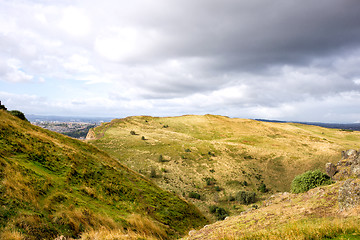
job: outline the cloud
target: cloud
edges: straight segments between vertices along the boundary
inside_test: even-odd
[[[122,2],[112,0],[102,1],[58,1],[0,1],[0,48],[0,77],[1,91],[16,96],[36,96],[40,99],[46,97],[47,104],[30,101],[20,104],[39,104],[43,107],[25,106],[29,112],[39,112],[93,114],[95,109],[99,115],[113,116],[118,114],[141,115],[175,115],[193,113],[210,113],[241,117],[296,119],[318,119],[323,121],[340,120],[360,120],[357,114],[344,113],[344,108],[354,110],[354,104],[359,102],[360,83],[360,26],[359,22],[360,6],[356,0],[329,0],[309,1],[281,0],[277,1],[257,0],[238,1],[234,0],[213,1],[201,0],[150,1],[138,0]],[[55,92],[61,89],[61,94]]]

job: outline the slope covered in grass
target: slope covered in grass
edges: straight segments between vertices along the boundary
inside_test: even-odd
[[[342,150],[360,147],[360,133],[337,130],[299,124],[262,122],[245,119],[237,119],[211,115],[199,116],[190,116],[156,118],[146,116],[130,117],[122,119],[116,119],[91,130],[87,136],[91,143],[115,157],[132,169],[146,176],[151,177],[162,187],[186,197],[195,203],[204,213],[208,213],[209,206],[216,204],[224,207],[235,215],[247,208],[234,201],[239,191],[255,192],[259,196],[263,194],[258,189],[265,184],[267,190],[271,192],[282,191],[289,191],[292,179],[297,175],[309,170],[322,169],[326,162],[336,162]]]
[[[107,154],[90,145],[32,125],[13,116],[0,109],[0,239],[52,239],[58,236],[79,237],[85,232],[90,232],[95,230],[124,232],[131,231],[136,234],[166,238],[183,234],[189,230],[206,224],[206,220],[195,207],[169,192],[162,190],[150,181],[119,163]]]
[[[276,240],[291,239],[300,240],[311,239],[315,240],[319,239],[360,239],[360,171],[360,152],[351,150],[344,153],[342,159],[335,165],[337,170],[333,176],[333,179],[341,178],[342,180],[326,186],[320,186],[303,193],[296,194],[292,193],[278,193],[271,196],[257,209],[250,208],[239,216],[230,217],[222,221],[207,226],[198,231],[191,231],[185,239],[190,240],[202,240],[221,239],[236,240],[271,239]],[[344,175],[345,172],[349,174]]]

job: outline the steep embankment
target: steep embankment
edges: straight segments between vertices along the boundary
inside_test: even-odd
[[[115,231],[117,235],[130,233],[136,236],[159,237],[166,238],[170,236],[176,236],[186,233],[189,229],[206,224],[206,220],[195,207],[169,192],[162,190],[150,181],[120,164],[107,154],[90,145],[32,125],[13,116],[0,109],[0,239],[52,239],[60,235],[72,237],[79,237],[86,231],[88,235],[97,230],[110,232]]]
[[[337,179],[337,182],[331,185],[318,187],[302,194],[279,193],[268,198],[259,209],[250,209],[239,216],[230,217],[225,220],[209,225],[198,231],[191,231],[186,239],[188,240],[233,239],[280,239],[360,239],[360,152],[352,150],[344,153],[343,159],[334,166],[332,173],[333,180]]]
[[[295,176],[308,170],[318,168],[323,169],[325,162],[336,162],[342,150],[360,147],[360,133],[337,130],[299,124],[262,122],[245,119],[234,119],[220,116],[207,115],[203,116],[186,116],[161,118],[142,116],[117,119],[91,130],[89,136],[90,142],[118,159],[132,169],[152,178],[160,186],[185,197],[199,197],[191,193],[200,194],[200,199],[189,198],[206,214],[210,205],[216,204],[225,207],[235,215],[246,208],[235,201],[237,193],[241,190],[259,193],[258,189],[264,183],[271,192],[288,191],[292,180]]]

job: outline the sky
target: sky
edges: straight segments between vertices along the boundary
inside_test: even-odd
[[[243,118],[256,118],[297,121],[339,122],[343,123],[360,122],[360,2],[356,0],[229,0],[101,0],[0,0],[0,101],[9,109],[18,109],[26,114],[98,117],[122,117],[138,115],[165,116],[177,116],[187,114],[214,114]]]

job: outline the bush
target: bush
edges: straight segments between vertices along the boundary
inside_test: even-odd
[[[300,193],[305,192],[313,188],[315,188],[319,186],[328,185],[333,183],[329,176],[319,170],[314,170],[316,171],[309,171],[295,177],[292,182],[291,185],[291,192],[296,193]]]
[[[223,220],[228,216],[229,216],[228,210],[227,212],[224,208],[213,205],[209,207],[209,209],[210,213],[214,214],[217,218],[217,220]]]
[[[10,115],[11,113],[12,115],[17,117],[21,119],[22,120],[28,121],[25,116],[24,113],[20,112],[22,111],[15,110],[9,111]]]
[[[189,192],[189,198],[198,199],[200,200],[200,194],[193,192]]]
[[[136,135],[136,132],[132,130],[133,131],[130,131],[131,136],[132,135]]]
[[[235,201],[235,197],[231,195],[228,197],[228,201]]]
[[[153,168],[151,168],[150,174],[150,178],[156,178],[157,177],[156,172],[157,171]]]
[[[256,201],[256,194],[255,192],[251,192],[241,191],[239,192],[238,192],[236,196],[236,200],[241,203],[244,204],[249,205],[247,204],[255,203]]]
[[[263,183],[261,183],[258,189],[259,192],[264,193],[268,192],[268,190],[265,184]]]
[[[202,179],[205,181],[207,186],[210,186],[215,184],[216,183],[216,179],[212,178],[214,177],[209,178],[211,177],[206,177]]]

